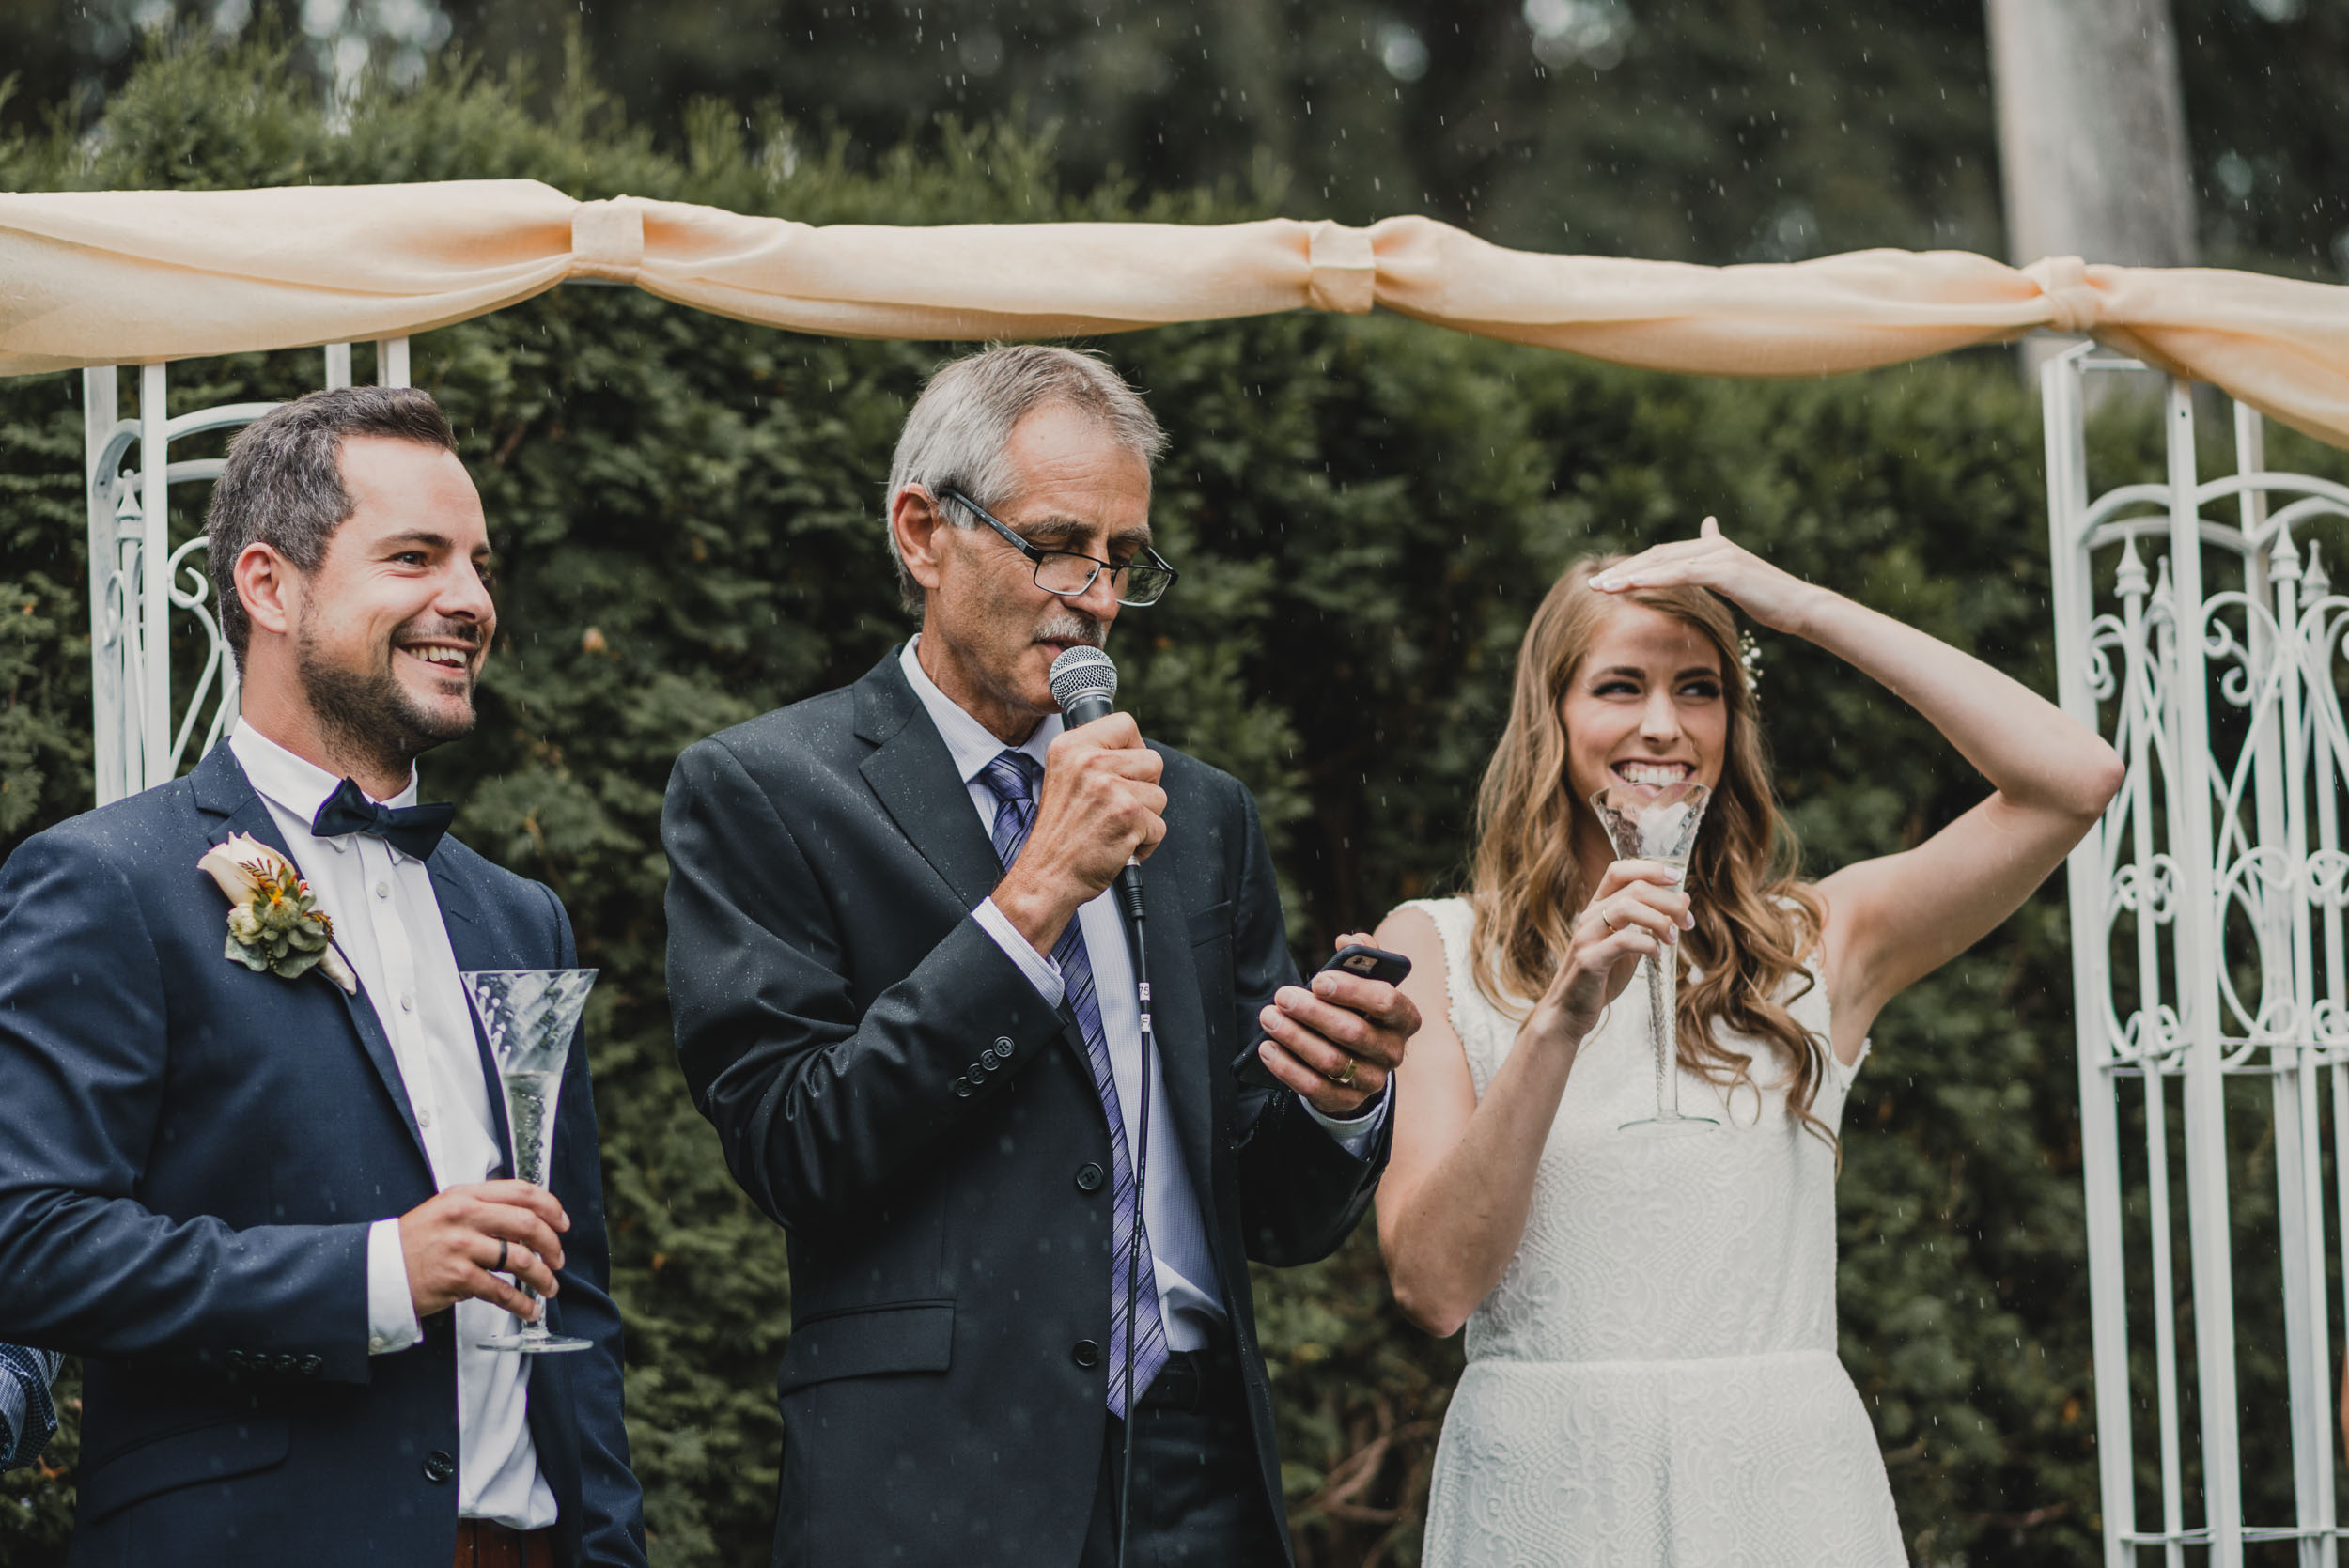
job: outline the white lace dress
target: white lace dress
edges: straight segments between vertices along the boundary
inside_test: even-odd
[[[1681,1109],[1724,1121],[1719,1131],[1651,1141],[1617,1133],[1619,1124],[1654,1112],[1645,985],[1635,978],[1581,1048],[1540,1163],[1526,1231],[1508,1270],[1467,1323],[1468,1365],[1446,1418],[1436,1462],[1423,1558],[1426,1567],[1727,1568],[1731,1565],[1875,1568],[1906,1560],[1884,1467],[1869,1418],[1835,1351],[1834,1152],[1786,1113],[1775,1056],[1763,1050],[1754,1068],[1761,1089],[1723,1090],[1683,1071]],[[1517,1026],[1475,989],[1470,964],[1470,910],[1459,900],[1418,901],[1440,930],[1449,971],[1451,1014],[1480,1098],[1512,1046]],[[1830,1059],[1812,1113],[1834,1128],[1854,1073]],[[1826,1036],[1828,1008],[1821,986],[1789,1004],[1797,1021]]]

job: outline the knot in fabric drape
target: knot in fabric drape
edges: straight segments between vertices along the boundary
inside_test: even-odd
[[[2102,318],[2103,296],[2089,280],[2087,264],[2081,257],[2069,256],[2046,257],[2021,270],[2039,286],[2051,309],[2048,329],[2059,334],[2085,334],[2092,332]]]
[[[595,279],[623,284],[637,284],[645,256],[644,201],[625,195],[611,199],[583,202],[572,216],[570,277]]]
[[[1309,232],[1307,303],[1311,308],[1330,313],[1367,314],[1374,308],[1378,268],[1370,231],[1323,220],[1311,223]]]

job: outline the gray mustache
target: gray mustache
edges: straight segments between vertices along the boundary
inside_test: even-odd
[[[1073,611],[1064,611],[1049,618],[1036,631],[1036,640],[1075,643],[1099,648],[1105,645],[1105,632],[1100,623],[1094,618]]]

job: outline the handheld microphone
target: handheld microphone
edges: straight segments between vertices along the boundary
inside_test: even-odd
[[[1104,651],[1095,646],[1080,644],[1066,648],[1052,660],[1048,678],[1050,690],[1071,728],[1093,722],[1112,712],[1119,680],[1114,664]]]
[[[1111,713],[1118,685],[1117,670],[1106,653],[1097,647],[1080,644],[1066,648],[1054,659],[1047,680],[1069,727],[1086,724]],[[1139,923],[1144,920],[1138,859],[1131,858],[1117,877],[1117,885],[1128,922]]]
[[[1145,1211],[1150,1123],[1151,1063],[1154,1047],[1150,987],[1143,939],[1144,913],[1137,858],[1131,856],[1117,877],[1136,984],[1140,1056],[1139,1134],[1132,1150],[1137,1220]],[[1071,727],[1090,722],[1112,712],[1118,678],[1113,662],[1097,647],[1075,644],[1055,657],[1048,677],[1052,694]],[[1115,1519],[1116,1564],[1127,1565],[1134,1426],[1136,1421],[1134,1377],[1135,1327],[1140,1290],[1157,1288],[1155,1278],[1145,1286],[1139,1265],[1144,1225],[1135,1224],[1132,1249],[1125,1260],[1123,1405],[1126,1413]]]

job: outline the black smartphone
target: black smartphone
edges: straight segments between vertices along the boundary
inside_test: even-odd
[[[1392,985],[1399,985],[1410,974],[1411,961],[1405,955],[1363,944],[1349,944],[1338,950],[1316,972],[1335,971],[1356,975]],[[1283,1087],[1280,1081],[1264,1064],[1256,1049],[1260,1042],[1252,1043],[1234,1064],[1234,1071],[1243,1084],[1268,1088]]]

